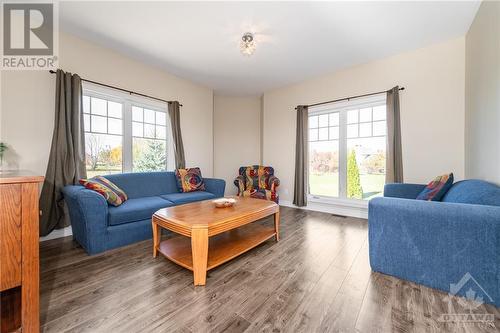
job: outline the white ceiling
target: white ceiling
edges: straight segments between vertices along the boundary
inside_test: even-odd
[[[479,6],[479,1],[463,2],[159,2],[120,2],[61,2],[60,9],[61,26],[63,30],[110,47],[143,61],[160,67],[173,74],[213,88],[218,94],[247,95],[260,94],[268,90],[294,83],[343,68],[464,35],[468,29]],[[242,34],[247,31],[255,32],[258,42],[254,56],[246,57],[240,54],[238,46]]]

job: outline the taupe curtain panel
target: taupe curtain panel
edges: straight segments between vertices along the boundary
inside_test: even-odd
[[[387,92],[386,106],[387,114],[387,127],[386,168],[386,183],[402,183],[403,181],[402,144],[401,141],[401,129],[400,110],[399,91],[399,87],[397,86]]]
[[[86,177],[84,131],[82,107],[82,90],[81,79],[77,74],[65,73],[61,70],[57,70],[56,77],[55,106],[55,120],[51,147],[47,169],[40,199],[40,209],[42,213],[40,221],[40,235],[44,236],[50,233],[53,229],[69,226],[69,218],[65,218],[65,206],[61,191],[64,186],[78,183],[79,179]]]
[[[179,102],[175,101],[168,103],[168,110],[171,123],[172,130],[174,151],[176,168],[185,168],[185,159],[184,150],[181,131],[180,124],[180,106]]]
[[[294,198],[292,203],[298,206],[307,206],[308,172],[308,106],[297,106],[296,144],[295,167]]]

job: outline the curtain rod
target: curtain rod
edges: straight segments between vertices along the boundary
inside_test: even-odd
[[[371,93],[360,95],[343,98],[329,101],[317,103],[309,105],[306,105],[304,106],[311,107],[326,104],[343,101],[347,100],[348,102],[351,98],[352,99],[364,97],[385,93],[388,91],[381,91],[379,92]],[[400,91],[405,90],[405,87],[400,87],[399,89]],[[297,110],[297,107],[294,109]]]
[[[140,93],[139,93],[125,89],[118,87],[98,82],[82,78],[81,79],[81,80],[87,82],[106,87],[118,90],[132,94],[152,99],[160,101],[167,103],[171,103],[174,101],[169,101],[155,97]],[[48,71],[52,74],[56,74],[56,71],[52,70]],[[182,107],[184,105],[180,104],[178,104]]]

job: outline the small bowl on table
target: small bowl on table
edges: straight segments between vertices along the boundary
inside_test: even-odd
[[[234,198],[222,198],[211,201],[215,204],[216,209],[217,208],[225,208],[230,207],[234,205],[236,201]]]

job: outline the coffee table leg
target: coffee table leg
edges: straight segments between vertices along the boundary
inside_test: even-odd
[[[275,237],[276,241],[279,241],[279,229],[280,219],[280,215],[279,211],[274,214],[275,234],[276,233]]]
[[[192,230],[191,237],[193,264],[194,285],[205,285],[206,283],[207,264],[208,258],[208,247],[209,243],[208,238],[208,228],[193,228]]]
[[[153,257],[155,258],[157,257],[157,253],[160,242],[161,234],[161,230],[157,223],[156,224],[153,220],[152,222],[153,238]]]

